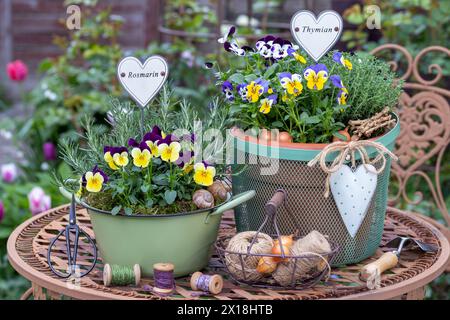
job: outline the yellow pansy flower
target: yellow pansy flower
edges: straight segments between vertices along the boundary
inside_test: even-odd
[[[303,88],[303,86],[301,82],[301,76],[298,74],[292,74],[285,72],[279,75],[281,86],[286,89],[286,90],[288,94],[297,96],[302,92]]]
[[[148,166],[152,156],[149,150],[147,149],[142,150],[139,148],[133,148],[131,154],[133,158],[133,164],[137,167],[145,168]]]
[[[214,177],[216,173],[215,167],[211,166],[206,166],[206,168],[204,163],[198,163],[194,165],[194,181],[198,184],[204,186],[209,186],[213,184]]]
[[[308,67],[304,72],[304,76],[307,81],[307,86],[309,89],[322,90],[324,86],[324,85],[328,79],[328,71],[325,65],[321,64],[316,64],[316,65]]]
[[[104,159],[107,163],[109,167],[113,170],[115,170],[119,169],[115,164],[112,156],[110,151],[107,151],[104,155]]]
[[[152,141],[146,141],[146,143],[150,150],[152,156],[155,157],[159,157],[159,151],[158,147],[156,143]]]
[[[124,151],[125,152],[119,153],[115,153],[113,156],[114,163],[118,166],[123,167],[127,166],[128,162],[129,164],[128,153]]]
[[[345,59],[343,60],[343,64],[347,69],[352,70],[352,64],[349,60]]]
[[[293,55],[296,60],[297,61],[303,64],[306,64],[306,59],[301,55],[295,52],[294,51]]]
[[[264,87],[262,85],[258,84],[254,81],[252,81],[247,87],[247,97],[248,101],[253,103],[258,101],[260,96],[262,95],[264,91]]]
[[[94,174],[94,173],[90,171],[85,174],[86,184],[86,190],[94,193],[99,192],[102,188],[104,180],[103,176],[98,172]]]
[[[160,155],[162,160],[168,162],[174,162],[178,160],[179,158],[179,153],[181,149],[181,146],[179,142],[171,142],[170,145],[164,143],[158,146],[159,152]]]

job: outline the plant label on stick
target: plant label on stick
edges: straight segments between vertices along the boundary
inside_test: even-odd
[[[142,64],[140,60],[134,57],[127,57],[121,60],[118,65],[117,72],[118,78],[122,86],[143,109],[159,91],[160,91],[168,77],[168,65],[165,59],[159,56],[151,56]]]
[[[316,62],[333,47],[340,37],[343,27],[343,22],[341,17],[336,11],[329,10],[321,12],[317,19],[312,12],[305,10],[301,10],[294,14],[291,20],[291,32],[294,39]]]
[[[351,237],[354,238],[366,214],[377,185],[377,176],[375,166],[368,164],[364,165],[359,165],[354,172],[348,165],[342,165],[338,170],[330,175],[330,188],[336,204],[343,221]]]

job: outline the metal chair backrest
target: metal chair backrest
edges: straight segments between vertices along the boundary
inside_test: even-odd
[[[419,204],[423,198],[423,193],[417,189],[414,194],[415,198],[411,199],[407,192],[408,182],[413,184],[412,177],[417,177],[427,185],[437,209],[442,215],[446,225],[450,227],[450,215],[446,205],[441,183],[441,173],[442,165],[448,166],[448,163],[443,163],[443,158],[450,141],[450,108],[449,103],[450,91],[445,88],[450,84],[448,78],[444,78],[442,68],[437,64],[429,64],[427,68],[431,79],[425,79],[421,74],[427,55],[432,52],[444,55],[446,60],[450,55],[450,50],[440,46],[431,46],[423,49],[415,57],[404,47],[394,44],[386,44],[373,49],[371,53],[384,59],[382,52],[393,51],[396,55],[400,54],[406,60],[399,63],[395,61],[388,61],[394,71],[398,72],[403,69],[403,74],[397,79],[404,81],[404,91],[399,100],[398,112],[401,122],[401,132],[397,140],[395,153],[400,160],[392,165],[392,177],[397,181],[398,189],[393,199],[390,199],[390,205],[398,205],[404,203],[415,205]],[[448,194],[449,190],[444,191]]]

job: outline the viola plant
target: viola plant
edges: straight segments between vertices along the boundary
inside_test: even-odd
[[[220,85],[225,98],[231,106],[231,111],[238,125],[244,130],[255,127],[261,129],[277,129],[288,132],[294,142],[313,143],[329,143],[334,136],[341,137],[338,132],[346,127],[348,120],[368,118],[386,107],[392,108],[396,103],[401,91],[401,82],[394,83],[394,74],[386,63],[377,60],[372,56],[360,54],[351,54],[337,51],[331,52],[317,63],[312,60],[294,44],[288,40],[268,35],[258,40],[253,47],[240,45],[234,35],[237,30],[233,26],[228,33],[218,41],[223,44],[225,50],[241,58],[243,62],[224,71],[217,66],[218,85]],[[213,69],[216,64],[210,63],[206,66]]]
[[[171,110],[175,107],[165,89],[159,104],[166,106],[159,109],[155,106],[149,107],[150,111],[145,115],[142,129],[139,111],[132,112],[122,103],[114,102],[111,115],[114,122],[109,130],[102,126],[94,125],[93,120],[84,120],[83,127],[86,132],[83,148],[68,139],[61,146],[64,161],[72,167],[77,176],[78,185],[77,196],[93,207],[109,211],[113,214],[123,213],[128,214],[166,214],[190,211],[198,208],[191,198],[197,190],[210,187],[225,171],[222,164],[214,163],[213,159],[196,160],[194,149],[198,138],[194,132],[194,120],[201,120],[187,103],[181,103],[180,111]],[[208,121],[202,122],[204,126],[225,129],[227,109],[213,105],[208,116]],[[224,148],[225,144],[217,144],[210,154],[216,154]],[[58,182],[74,191],[64,180],[58,177]],[[204,149],[199,142],[200,152]],[[183,130],[178,129],[183,125]]]

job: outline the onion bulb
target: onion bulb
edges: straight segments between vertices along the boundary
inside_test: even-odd
[[[262,256],[259,261],[256,269],[258,273],[265,274],[269,274],[275,271],[277,267],[277,263],[274,259],[274,257],[268,256]]]
[[[278,262],[288,260],[282,258],[282,253],[281,248],[282,246],[284,255],[289,255],[290,253],[290,248],[292,247],[293,243],[293,235],[288,235],[290,236],[282,236],[279,238],[274,240],[273,245],[271,252],[272,254],[279,255],[280,257],[274,257],[274,260]],[[280,244],[280,238],[281,240],[281,246]]]
[[[286,143],[292,143],[293,141],[293,139],[291,135],[287,132],[280,132],[278,138],[279,138],[279,142]]]
[[[349,132],[348,133],[349,128],[347,126],[345,129],[338,131],[338,133],[344,136],[345,136],[345,140],[343,140],[335,136],[333,136],[333,142],[340,141],[349,142],[351,139]]]

